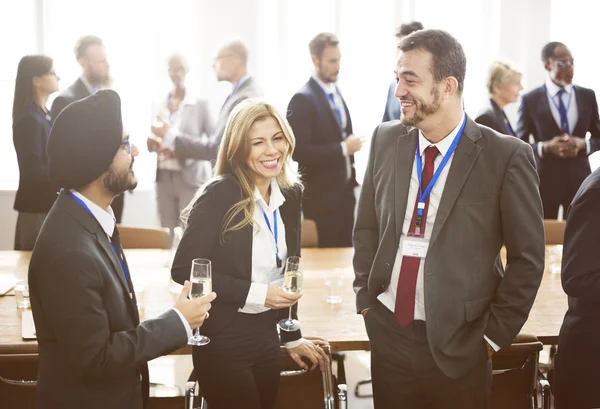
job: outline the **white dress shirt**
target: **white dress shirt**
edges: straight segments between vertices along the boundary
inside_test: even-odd
[[[409,231],[414,211],[414,207],[419,189],[419,185],[415,159],[413,166],[407,200],[405,215],[398,249],[392,270],[390,284],[386,290],[378,296],[378,300],[392,312],[395,311],[397,289],[403,256],[401,250],[403,242]],[[424,233],[424,239],[430,240],[442,196],[450,168],[453,161],[454,154],[452,154],[429,195],[429,202]],[[448,152],[450,147],[457,136],[465,116],[463,118],[449,135],[436,144],[430,143],[419,130],[419,144],[420,154],[424,162],[423,153],[428,146],[436,146],[440,153],[434,160],[434,173]],[[414,316],[414,320],[426,321],[425,307],[424,278],[426,258],[421,260],[418,271],[416,286]],[[497,351],[497,346],[486,338]]]
[[[272,178],[270,199],[268,205],[256,187],[255,192],[255,206],[253,226],[252,259],[252,265],[251,286],[244,307],[237,311],[244,313],[253,314],[261,313],[270,310],[265,305],[268,285],[279,286],[283,285],[283,276],[287,254],[287,247],[285,233],[285,227],[279,209],[285,200],[276,180]],[[276,214],[277,218],[278,234],[277,242],[279,253],[279,257],[282,261],[282,267],[277,267],[276,258],[276,248],[275,239],[265,220],[263,210],[274,233],[274,220],[273,213],[278,210]],[[287,349],[293,348],[305,341],[302,339],[284,343]]]
[[[76,190],[71,189],[70,192],[84,203],[98,222],[110,241],[116,226],[116,220],[112,209],[109,205],[107,211],[88,199]],[[188,338],[190,338],[193,334],[191,327],[180,311],[173,307],[174,310],[180,318],[185,328]]]
[[[562,88],[566,91],[559,97],[558,93],[561,88],[547,77],[545,84],[547,91],[547,95],[548,101],[552,115],[559,128],[561,128],[561,118],[557,106],[560,106],[559,99],[562,99],[564,105],[567,110],[567,117],[569,128],[569,134],[572,134],[578,122],[578,113],[576,93],[572,84],[566,85]],[[543,157],[543,143],[538,143],[538,153],[539,157]],[[589,140],[586,140],[586,151],[589,155],[591,148]]]

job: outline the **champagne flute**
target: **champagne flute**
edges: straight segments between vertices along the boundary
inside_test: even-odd
[[[191,288],[190,294],[191,298],[198,298],[210,294],[212,291],[212,284],[211,261],[206,259],[199,258],[192,261],[191,274],[190,276]],[[188,345],[201,346],[208,344],[210,340],[207,336],[201,335],[199,328],[194,329],[194,334],[188,341]]]
[[[302,258],[295,256],[287,257],[283,285],[283,290],[289,293],[300,293],[302,289],[303,279],[303,273]],[[292,318],[292,307],[289,307],[289,315],[287,319],[280,320],[278,324],[280,329],[284,331],[296,331],[300,329],[300,324],[298,320]]]

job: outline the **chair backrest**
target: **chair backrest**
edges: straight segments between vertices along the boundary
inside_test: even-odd
[[[8,408],[34,409],[36,405],[35,395],[35,390],[38,368],[38,354],[0,354],[0,406]]]
[[[318,235],[316,223],[314,220],[308,219],[303,219],[301,227],[302,228],[301,235],[301,247],[305,248],[318,247]]]
[[[120,234],[121,244],[124,249],[169,249],[169,230],[165,228],[148,228],[120,225],[118,227]]]
[[[492,360],[493,371],[492,400],[492,409],[508,408],[515,409],[531,409],[536,388],[538,369],[538,356],[543,347],[542,343],[534,335],[519,334],[510,347],[493,355]]]
[[[546,245],[562,245],[564,241],[564,238],[566,222],[557,220],[544,220],[544,226],[546,238]]]
[[[324,348],[329,356],[331,362],[326,368],[326,372],[321,372],[318,368],[312,371],[304,371],[291,359],[288,353],[283,346],[281,349],[281,364],[282,369],[278,394],[274,409],[300,409],[333,408],[337,403],[336,380],[332,374],[331,361],[331,354],[329,348]],[[329,406],[325,406],[326,401]]]

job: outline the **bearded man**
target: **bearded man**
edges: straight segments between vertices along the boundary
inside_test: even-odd
[[[395,92],[401,107],[401,120],[383,123],[374,132],[353,235],[355,282],[358,312],[363,314],[371,348],[372,377],[375,408],[481,409],[489,406],[491,386],[491,355],[500,348],[508,347],[527,319],[542,278],[544,263],[544,235],[539,183],[532,148],[516,138],[503,135],[473,122],[463,111],[462,96],[467,61],[461,45],[448,33],[438,30],[421,30],[406,37],[400,42],[396,71],[397,86]],[[502,246],[506,246],[507,262],[504,266],[499,255]]]

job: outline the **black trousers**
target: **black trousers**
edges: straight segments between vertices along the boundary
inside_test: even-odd
[[[280,370],[280,346],[276,328],[276,311],[270,310],[260,314],[250,314],[238,313],[230,325],[219,334],[210,335],[211,341],[208,345],[193,348],[194,369],[202,394],[210,409],[271,409],[274,405],[279,384]]]
[[[319,243],[319,247],[325,248],[348,247],[352,247],[352,237],[354,222],[354,214],[356,202],[354,193],[354,189],[349,183],[337,206],[333,207],[326,203],[321,204],[315,212],[314,219],[316,223],[317,227]]]
[[[482,340],[481,359],[479,363],[466,375],[457,379],[448,378],[438,367],[430,351],[427,339],[425,321],[416,321],[405,328],[398,325],[392,312],[379,302],[369,310],[365,318],[365,323],[371,346],[371,364],[374,404],[375,409],[480,409],[489,408],[491,391],[491,361],[487,356],[487,352]]]
[[[600,391],[598,387],[598,377],[597,338],[590,336],[587,340],[583,334],[581,339],[571,343],[577,344],[561,346],[559,338],[559,347],[554,360],[554,378],[551,386],[554,397],[554,408],[559,409],[585,409],[600,408]]]

